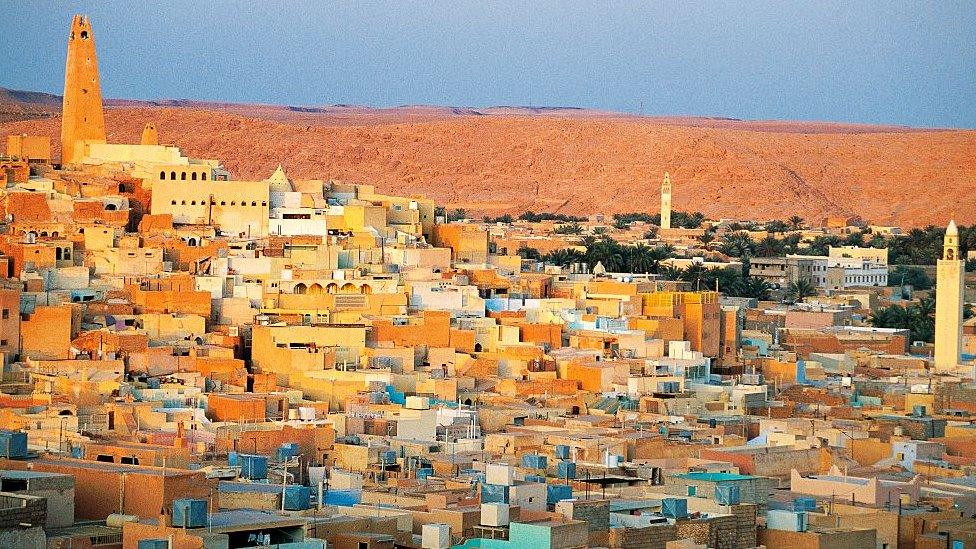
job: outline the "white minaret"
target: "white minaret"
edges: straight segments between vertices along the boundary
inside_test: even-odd
[[[661,186],[661,210],[660,229],[671,229],[671,213],[672,191],[672,186],[669,173],[665,171],[664,179]]]
[[[958,230],[954,221],[950,221],[946,231],[942,258],[937,261],[935,332],[935,368],[939,371],[954,370],[959,364],[961,355],[964,294],[964,278],[965,270],[964,261],[959,258],[959,239]]]

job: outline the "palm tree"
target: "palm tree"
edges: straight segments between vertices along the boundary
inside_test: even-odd
[[[584,231],[582,227],[579,223],[573,222],[566,224],[560,225],[555,228],[553,232],[556,234],[580,234]]]
[[[802,278],[789,284],[786,292],[787,300],[795,303],[809,297],[817,295],[817,290],[809,280],[805,278]]]
[[[681,279],[686,282],[690,283],[691,287],[695,290],[708,289],[708,270],[700,264],[696,263],[683,270],[681,274]]]
[[[755,247],[755,254],[759,257],[775,257],[783,255],[784,249],[783,242],[771,235],[768,235],[759,242]]]
[[[674,281],[682,279],[682,274],[684,270],[673,265],[665,265],[659,269],[659,274],[666,280]]]
[[[530,259],[537,260],[541,259],[541,254],[537,249],[522,245],[517,251],[517,255],[524,259]]]
[[[799,245],[802,238],[800,234],[796,233],[786,235],[782,240],[783,248],[784,253],[789,254],[794,254],[798,253],[799,249]]]
[[[752,255],[754,245],[748,234],[743,231],[727,234],[724,238],[720,248],[723,253],[729,256],[738,257],[747,257]]]
[[[635,273],[647,273],[655,271],[659,260],[655,261],[653,255],[653,249],[642,243],[639,243],[629,249],[627,261],[630,272]]]
[[[552,252],[544,258],[545,262],[552,265],[561,266],[567,266],[573,263],[581,262],[584,258],[582,253],[574,249],[560,249]]]
[[[788,220],[789,224],[794,230],[798,230],[803,227],[804,219],[797,215],[792,215]]]
[[[880,328],[892,328],[896,322],[896,316],[892,308],[894,307],[882,307],[872,311],[869,317],[869,322],[872,326]]]
[[[705,247],[707,249],[709,244],[715,241],[716,237],[712,231],[707,231],[698,237],[698,239]]]

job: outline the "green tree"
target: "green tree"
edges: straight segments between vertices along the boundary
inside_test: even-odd
[[[564,267],[574,263],[584,262],[585,258],[585,255],[576,249],[560,249],[552,252],[544,257],[544,261],[549,264]]]
[[[553,231],[556,234],[580,234],[584,231],[582,227],[579,223],[573,222],[566,224],[557,226]]]
[[[748,257],[752,255],[754,251],[754,244],[746,231],[739,231],[737,232],[729,233],[724,236],[723,241],[719,248],[721,252],[729,256],[736,257]]]
[[[789,284],[786,291],[787,301],[794,303],[801,301],[807,297],[811,297],[817,295],[817,290],[813,285],[811,281],[805,278],[802,278]]]
[[[783,242],[772,235],[767,235],[757,244],[755,246],[754,252],[757,257],[778,257],[784,255],[785,249]]]
[[[910,285],[916,290],[930,290],[933,286],[933,281],[923,268],[914,266],[898,265],[890,270],[888,278],[888,286],[899,286]]]
[[[528,259],[537,260],[541,259],[541,255],[538,249],[533,248],[523,245],[517,250],[517,255],[524,259]]]

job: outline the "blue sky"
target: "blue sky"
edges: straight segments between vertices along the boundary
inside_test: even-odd
[[[478,107],[496,105],[580,106],[659,115],[693,115],[761,119],[799,119],[976,128],[976,2],[951,1],[671,2],[492,1],[290,2],[162,1],[152,2],[36,2],[0,0],[0,87],[61,93],[66,37],[72,13],[90,14],[98,47],[103,93],[108,97],[147,99],[170,98],[307,105],[356,104],[375,106],[426,104]]]

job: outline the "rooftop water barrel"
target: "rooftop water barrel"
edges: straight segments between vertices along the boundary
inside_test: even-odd
[[[208,508],[208,501],[201,499],[194,499],[185,498],[173,500],[172,526],[180,528],[201,528],[207,526]]]

